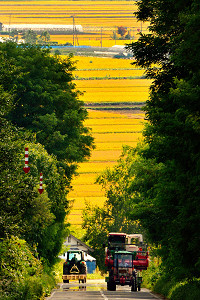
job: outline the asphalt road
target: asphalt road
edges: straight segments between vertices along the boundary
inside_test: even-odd
[[[80,284],[74,281],[67,284],[59,284],[59,288],[52,291],[51,296],[46,298],[46,300],[76,300],[117,300],[121,299],[126,300],[132,299],[139,300],[143,299],[144,300],[148,300],[157,299],[162,300],[157,296],[152,294],[149,290],[142,288],[140,292],[131,292],[131,288],[128,286],[117,286],[116,291],[107,291],[106,283],[102,280],[87,280],[87,284]]]

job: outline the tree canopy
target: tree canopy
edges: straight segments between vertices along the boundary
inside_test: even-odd
[[[6,66],[2,66],[0,73],[1,83],[5,91],[14,93],[13,106],[7,117],[14,125],[30,130],[35,133],[37,141],[45,146],[48,153],[56,155],[57,159],[62,162],[62,166],[65,167],[67,176],[70,178],[74,171],[76,163],[82,161],[90,155],[90,152],[93,147],[93,139],[88,129],[82,124],[88,113],[84,107],[83,102],[78,99],[79,93],[75,88],[75,84],[71,82],[73,78],[72,72],[75,68],[70,56],[65,59],[63,59],[58,56],[50,55],[49,49],[42,49],[38,46],[28,45],[18,45],[14,43],[2,43],[0,46],[0,54],[3,62],[6,61]]]
[[[200,8],[199,1],[177,1],[173,0],[167,1],[142,0],[137,2],[138,8],[137,16],[139,21],[150,21],[149,34],[141,34],[138,41],[129,45],[128,48],[132,51],[138,66],[147,69],[146,76],[154,80],[150,92],[150,98],[146,103],[145,109],[148,122],[143,134],[148,147],[145,147],[141,153],[143,159],[153,164],[151,170],[158,169],[158,177],[151,187],[146,186],[143,191],[133,185],[133,203],[137,201],[137,206],[131,213],[132,217],[140,219],[152,241],[161,245],[161,254],[165,268],[179,278],[200,275],[200,258],[197,250],[200,243],[200,239],[198,235],[200,211],[198,203],[200,194],[199,175],[199,166],[200,158],[199,154],[200,144],[200,108],[199,103],[200,95],[199,80],[200,54],[198,50],[200,41],[200,32],[197,25],[200,20]],[[149,178],[145,174],[141,174],[141,178],[147,185]],[[139,198],[135,196],[139,192]],[[159,171],[158,166],[162,166]],[[150,225],[150,215],[152,220]],[[138,204],[143,210],[139,209]]]
[[[18,45],[11,42],[0,44],[0,56],[1,60],[0,71],[0,158],[0,241],[0,274],[2,278],[0,285],[0,293],[6,298],[8,294],[13,298],[24,297],[28,294],[27,299],[33,299],[38,292],[38,299],[43,295],[47,284],[43,286],[41,280],[44,271],[41,265],[52,266],[56,261],[67,233],[68,227],[65,218],[69,211],[69,205],[67,197],[70,187],[71,177],[75,173],[76,165],[88,157],[93,146],[93,140],[88,128],[84,127],[84,119],[88,116],[83,104],[78,98],[79,93],[72,82],[74,67],[70,56],[64,60],[56,56],[51,56],[49,50],[31,45]],[[24,164],[24,151],[26,146],[29,150],[29,161],[30,171],[27,175],[23,170]],[[40,195],[38,191],[40,183],[40,173],[43,173],[43,184],[44,192]],[[15,254],[25,259],[12,261]],[[49,274],[44,276],[49,279]]]

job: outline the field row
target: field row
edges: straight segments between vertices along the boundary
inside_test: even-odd
[[[149,92],[149,86],[151,82],[150,80],[146,79],[138,79],[130,80],[132,79],[129,79],[125,80],[108,80],[88,81],[85,80],[81,81],[77,81],[75,82],[78,88],[90,88],[90,89],[98,87],[100,90],[100,88],[104,89],[105,88],[107,90],[116,88],[114,89],[117,91],[121,88],[127,88],[127,90],[135,88],[145,88],[147,92],[148,90]]]
[[[131,125],[131,124],[126,125],[122,125],[122,124],[118,126],[110,124],[105,125],[105,124],[103,125],[92,125],[92,133],[105,133],[106,131],[106,134],[111,133],[128,133],[133,134],[131,133],[137,132],[135,133],[142,131],[143,127],[143,125],[141,124],[135,124]]]
[[[11,24],[29,23],[30,24],[65,24],[72,25],[73,21],[72,16],[74,16],[75,24],[81,25],[85,28],[89,26],[98,27],[113,27],[117,26],[134,27],[136,30],[141,28],[141,23],[137,21],[133,13],[135,12],[136,8],[135,1],[83,1],[85,0],[75,1],[24,1],[17,0],[15,1],[0,1],[0,15],[2,23]],[[147,25],[143,25],[143,30],[146,30]]]
[[[89,115],[87,120],[85,121],[85,125],[91,128],[96,148],[92,153],[90,160],[81,164],[78,170],[79,176],[74,179],[72,183],[74,189],[69,193],[69,198],[74,200],[74,205],[69,220],[74,224],[80,225],[82,222],[81,216],[82,210],[85,206],[85,200],[89,201],[93,205],[102,206],[106,198],[101,186],[95,183],[97,177],[107,168],[111,168],[115,166],[121,154],[123,144],[134,147],[142,136],[142,131],[144,127],[144,113],[118,113],[102,111],[88,110]],[[78,89],[85,92],[81,99],[87,104],[92,103],[93,110],[98,107],[102,109],[105,108],[132,106],[138,102],[144,103],[148,97],[150,81],[146,79],[138,79],[128,80],[75,80]],[[85,76],[92,76],[90,75],[102,76],[102,72],[98,70],[93,70],[101,68],[110,69],[113,73],[111,74],[116,74],[119,70],[111,70],[122,68],[133,68],[130,60],[114,59],[109,58],[75,57],[78,60],[77,65],[77,69],[90,69],[86,71],[77,71],[76,75],[85,72]],[[143,73],[143,70],[131,70],[134,72],[139,72]],[[123,72],[131,72],[128,70],[123,70]]]
[[[85,123],[86,126],[92,126],[94,129],[94,126],[99,125],[103,127],[104,126],[109,126],[113,125],[117,127],[118,128],[123,125],[123,126],[128,125],[132,126],[135,125],[142,125],[144,122],[144,120],[127,118],[125,120],[122,118],[110,118],[102,119],[94,118],[90,118],[86,120]]]
[[[110,119],[112,119],[114,123],[115,121],[113,120],[119,120],[119,122],[124,119],[124,123],[125,121],[125,120],[130,118],[133,119],[133,123],[135,119],[136,120],[143,120],[144,118],[144,113],[142,112],[129,116],[122,114],[116,114],[116,112],[108,112],[104,111],[104,112],[88,110],[88,119],[85,120],[86,124],[87,125],[90,119],[94,121],[95,122],[94,120],[96,120],[100,119],[104,122],[103,120],[108,119],[110,123]]]
[[[86,91],[84,95],[80,96],[80,100],[82,100],[86,102],[114,102],[118,101],[119,102],[123,102],[124,100],[127,102],[145,102],[147,99],[148,101],[148,92],[130,92],[129,90],[123,91],[116,91],[118,90],[109,93],[109,92],[101,90],[101,92],[98,87],[97,87],[90,91],[91,90]]]
[[[104,132],[100,133],[94,133],[93,135],[95,139],[96,149],[93,151],[89,162],[81,163],[78,171],[79,175],[72,181],[73,189],[69,195],[69,199],[74,200],[73,210],[70,214],[69,221],[73,224],[80,225],[82,222],[81,213],[82,215],[82,210],[85,206],[85,201],[89,201],[93,205],[102,206],[106,199],[104,192],[99,184],[95,183],[96,179],[107,167],[111,168],[115,166],[121,154],[122,149],[122,145],[136,146],[138,140],[142,137],[141,132],[133,133],[128,132],[120,133],[106,133],[112,126],[116,127],[118,131],[121,126],[127,126],[127,131],[129,127],[141,126],[141,130],[143,127],[143,114],[134,115],[130,118],[126,115],[114,113],[91,111],[89,111],[89,118],[85,121],[85,125],[91,127],[93,132],[97,126],[101,126]]]
[[[134,61],[130,60],[113,58],[101,57],[82,57],[76,56],[73,58],[74,62],[77,62],[77,69],[99,69],[106,68],[110,69],[127,68],[135,68],[130,64]]]
[[[98,69],[100,70],[84,70],[86,71],[80,70],[76,70],[74,73],[75,79],[77,79],[79,77],[85,78],[92,77],[122,77],[139,76],[144,76],[144,74],[143,70],[111,70],[113,69],[104,70]]]

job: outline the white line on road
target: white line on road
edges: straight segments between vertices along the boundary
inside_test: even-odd
[[[103,291],[100,291],[100,293],[104,300],[108,300],[108,298],[104,295]]]

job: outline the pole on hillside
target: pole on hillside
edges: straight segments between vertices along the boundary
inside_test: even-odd
[[[29,161],[28,163],[28,147],[26,147],[25,150],[25,167],[23,169],[25,173],[28,173],[30,171],[30,167],[28,165]]]

